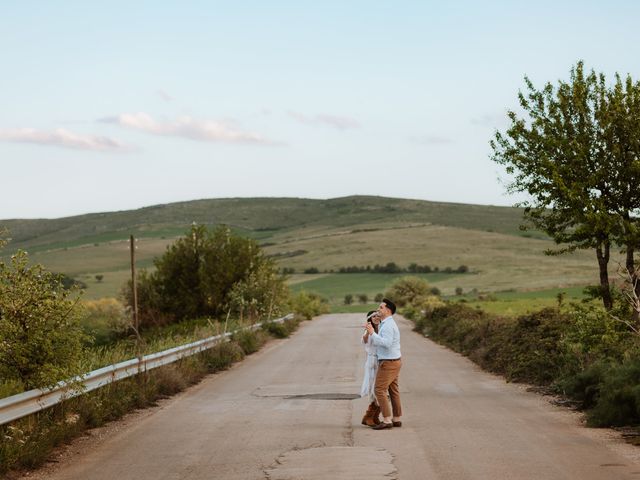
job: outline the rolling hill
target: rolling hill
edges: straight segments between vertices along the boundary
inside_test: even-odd
[[[2,253],[6,256],[18,248],[28,250],[34,260],[53,270],[66,273],[88,283],[87,297],[114,296],[128,275],[128,235],[139,237],[138,256],[141,267],[151,266],[153,258],[161,254],[172,240],[183,234],[193,222],[209,225],[228,224],[236,233],[255,238],[280,265],[300,272],[312,266],[326,272],[350,265],[364,266],[392,262],[405,266],[413,262],[442,268],[467,265],[473,273],[456,276],[443,276],[437,285],[445,291],[452,291],[456,286],[492,291],[511,289],[549,288],[568,285],[582,285],[596,281],[595,260],[591,252],[582,252],[560,257],[546,257],[542,252],[553,244],[541,232],[521,232],[522,210],[515,208],[461,204],[366,196],[354,196],[325,200],[286,198],[241,198],[201,200],[152,206],[135,210],[99,213],[56,219],[20,220],[0,220],[0,226],[8,229],[12,240]],[[294,275],[291,283],[300,283],[318,277]],[[94,280],[97,274],[105,275],[103,281]]]

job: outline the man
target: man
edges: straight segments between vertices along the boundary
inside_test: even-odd
[[[377,348],[379,366],[374,387],[375,396],[382,411],[383,421],[372,428],[379,430],[402,426],[401,418],[402,412],[398,382],[399,374],[402,365],[400,345],[400,332],[392,316],[396,310],[395,304],[388,299],[384,298],[378,309],[380,321],[377,334],[372,326],[368,323],[366,327],[372,342]]]

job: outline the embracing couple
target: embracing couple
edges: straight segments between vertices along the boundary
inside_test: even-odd
[[[385,298],[379,306],[378,310],[369,312],[367,316],[366,330],[362,338],[367,354],[367,359],[365,365],[365,374],[361,392],[361,396],[368,396],[370,404],[362,420],[363,424],[371,427],[376,430],[388,429],[402,426],[401,418],[402,412],[398,381],[399,373],[402,366],[400,344],[400,332],[392,316],[396,310],[395,303]],[[378,419],[381,412],[383,420]]]

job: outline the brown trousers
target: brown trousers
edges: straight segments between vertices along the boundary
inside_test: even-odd
[[[384,361],[380,362],[376,378],[374,390],[375,396],[382,411],[382,416],[386,418],[391,416],[398,417],[402,416],[402,410],[398,382],[399,374],[402,364],[401,360],[395,361]]]

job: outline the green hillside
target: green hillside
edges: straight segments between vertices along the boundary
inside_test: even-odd
[[[193,222],[210,225],[225,224],[258,238],[269,238],[277,232],[314,226],[351,227],[364,224],[392,222],[399,224],[426,223],[520,235],[519,226],[523,212],[517,208],[473,205],[365,196],[353,196],[326,200],[279,198],[241,198],[200,200],[153,206],[127,211],[99,213],[56,219],[16,220],[0,220],[0,224],[10,230],[15,248],[35,247],[44,248],[71,246],[126,238],[131,233],[148,237],[173,236],[178,235]]]
[[[522,210],[516,208],[472,205],[377,197],[355,196],[327,200],[283,198],[225,199],[200,200],[148,207],[136,210],[92,214],[56,219],[30,220],[0,220],[0,226],[9,229],[11,241],[2,253],[6,255],[19,248],[28,250],[33,260],[54,271],[62,272],[86,282],[88,299],[115,295],[129,276],[128,235],[133,234],[139,238],[137,254],[140,267],[150,267],[154,257],[161,255],[174,238],[184,234],[193,222],[210,225],[227,224],[240,234],[255,238],[281,267],[293,268],[297,274],[311,267],[327,272],[351,265],[364,266],[394,262],[404,267],[412,263],[442,268],[466,265],[471,270],[470,274],[437,277],[438,288],[449,294],[458,287],[488,291],[547,288],[596,283],[595,259],[591,251],[558,257],[547,257],[542,252],[553,245],[541,232],[521,232]],[[322,290],[312,276],[297,275],[292,280],[297,289]],[[357,284],[350,288],[351,293],[374,291],[363,284],[360,290]],[[356,282],[358,276],[341,279],[339,283]],[[99,283],[96,274],[105,276]]]

